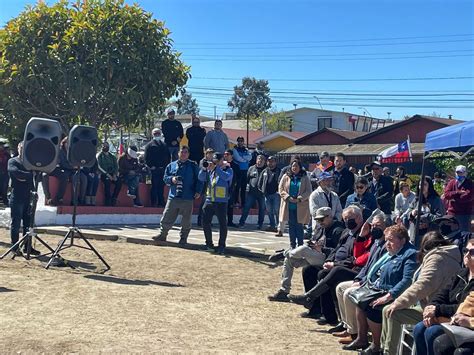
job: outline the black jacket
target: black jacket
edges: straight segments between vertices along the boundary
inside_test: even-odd
[[[161,130],[165,139],[165,143],[170,147],[179,147],[179,142],[174,145],[171,143],[174,141],[178,142],[177,141],[177,137],[182,138],[184,135],[184,133],[182,125],[177,119],[173,120],[167,119],[162,122],[161,126]]]
[[[354,264],[354,260],[353,251],[354,243],[359,234],[360,230],[355,233],[352,236],[349,229],[345,229],[342,233],[336,247],[329,255],[325,261],[334,262],[335,266],[341,266],[349,268],[353,268]]]
[[[335,219],[334,219],[332,225],[327,229],[315,230],[312,239],[315,242],[322,237],[325,236],[326,240],[325,241],[325,246],[322,251],[327,255],[331,254],[333,250],[337,247],[339,241],[342,233],[345,229],[345,225],[341,222]]]
[[[206,130],[202,127],[192,126],[186,130],[186,135],[188,140],[188,144],[190,151],[190,155],[189,159],[194,161],[199,162],[199,160],[203,158],[204,154],[204,138],[206,135]]]
[[[333,173],[334,180],[335,186],[335,191],[339,197],[342,206],[345,206],[346,201],[348,196],[354,192],[354,187],[355,177],[353,173],[349,171],[349,170],[345,165],[342,170],[339,172],[335,169]]]
[[[263,150],[259,150],[255,149],[252,153],[252,157],[249,163],[250,166],[255,165],[258,155],[262,155],[266,157],[264,158],[268,158],[268,153]]]
[[[451,284],[447,287],[440,291],[431,299],[430,304],[436,306],[435,317],[450,317],[455,314],[460,303],[468,296],[471,291],[474,291],[474,278],[468,281],[469,273],[469,269],[463,268],[453,279]]]
[[[260,177],[258,184],[259,189],[263,194],[268,195],[274,194],[278,192],[279,181],[278,178],[280,174],[280,170],[277,166],[272,170],[268,167],[263,170],[263,171]]]
[[[247,174],[247,192],[256,195],[262,195],[262,193],[258,188],[258,182],[262,173],[265,168],[265,167],[258,168],[255,164],[248,169]]]
[[[164,170],[171,160],[169,152],[167,147],[165,143],[161,141],[152,140],[145,146],[144,155],[145,162],[148,167],[152,167],[161,168]]]
[[[375,186],[371,180],[370,187],[370,192],[372,192],[376,198],[379,206],[382,211],[386,214],[391,214],[392,208],[393,184],[389,178],[385,176],[381,175]]]
[[[15,198],[28,200],[29,202],[30,196],[30,192],[34,189],[33,180],[33,172],[26,170],[19,156],[9,159],[8,164],[8,172],[11,179],[12,192],[12,196]]]

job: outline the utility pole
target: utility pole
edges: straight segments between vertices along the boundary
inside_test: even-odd
[[[390,119],[391,112],[387,112],[387,118]]]
[[[214,106],[214,119],[218,118],[217,117],[216,112],[216,106]]]
[[[294,110],[296,110],[297,106],[297,104],[295,103],[292,105],[294,106]]]

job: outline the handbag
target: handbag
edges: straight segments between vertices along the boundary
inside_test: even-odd
[[[371,302],[387,294],[387,291],[383,290],[372,285],[368,283],[364,283],[362,286],[349,292],[348,295],[349,299],[361,309],[365,310],[369,307]],[[385,304],[374,308],[377,309],[382,309]]]

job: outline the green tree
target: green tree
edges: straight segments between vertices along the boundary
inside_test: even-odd
[[[438,171],[452,177],[455,175],[455,167],[458,165],[465,165],[467,168],[468,174],[471,178],[474,170],[474,154],[469,154],[465,159],[461,160],[454,158],[451,154],[447,153],[436,153],[432,155],[432,162],[436,167]]]
[[[189,68],[180,59],[180,54],[173,50],[169,32],[162,22],[152,18],[151,14],[144,11],[137,5],[126,5],[123,0],[99,0],[77,1],[70,6],[66,0],[62,0],[50,7],[41,1],[33,7],[29,7],[17,17],[9,21],[0,32],[0,94],[3,98],[5,123],[12,129],[22,132],[27,120],[33,116],[57,119],[66,130],[74,123],[86,123],[97,127],[112,126],[133,127],[147,123],[146,112],[163,107],[167,99],[182,92],[189,76]]]
[[[183,93],[180,98],[176,101],[177,109],[177,114],[199,114],[199,108],[196,99],[193,99],[191,93]]]
[[[255,130],[261,130],[263,127],[263,122],[265,119],[266,130],[267,134],[272,133],[278,131],[291,131],[292,127],[292,118],[287,116],[286,112],[282,110],[278,111],[273,109],[271,112],[263,114],[262,117],[254,117],[256,116],[250,118],[250,129]]]
[[[228,105],[233,111],[237,111],[237,117],[247,119],[251,117],[259,117],[270,109],[272,104],[272,101],[270,97],[270,89],[266,80],[258,80],[254,78],[244,77],[242,80],[242,85],[234,87],[234,93],[228,103]]]

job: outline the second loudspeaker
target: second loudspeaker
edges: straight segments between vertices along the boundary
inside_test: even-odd
[[[67,157],[69,162],[72,166],[91,167],[95,164],[98,141],[97,129],[95,127],[82,125],[75,125],[71,130],[68,137],[68,148]]]

